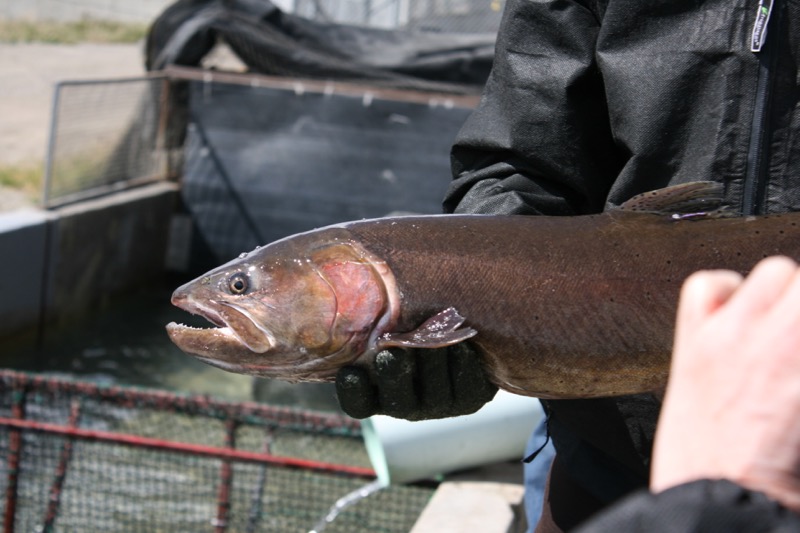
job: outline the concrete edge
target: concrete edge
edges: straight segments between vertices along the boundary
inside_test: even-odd
[[[466,531],[479,531],[483,533],[520,533],[525,530],[526,524],[523,506],[524,487],[519,484],[491,482],[445,482],[440,485],[412,528],[411,533],[462,533]]]
[[[5,336],[63,318],[82,314],[111,294],[135,287],[164,271],[168,235],[172,216],[178,201],[179,187],[176,183],[158,182],[48,211],[29,207],[0,214],[0,335]]]

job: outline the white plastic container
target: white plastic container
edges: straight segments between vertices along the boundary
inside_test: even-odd
[[[526,444],[534,428],[543,415],[541,405],[537,399],[508,393],[500,390],[494,399],[474,414],[444,419],[412,422],[380,415],[371,417],[363,421],[362,425],[367,451],[378,478],[384,485],[405,483],[430,478],[440,474],[503,461],[523,458]]]

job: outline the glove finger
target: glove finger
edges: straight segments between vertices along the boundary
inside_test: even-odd
[[[375,373],[380,413],[399,418],[409,419],[417,417],[418,405],[415,386],[415,354],[411,350],[393,349],[379,352],[375,358]]]
[[[338,400],[343,411],[350,416],[357,419],[367,418],[377,413],[379,404],[377,391],[370,379],[368,371],[362,367],[348,366],[342,368],[337,374],[335,383]]]
[[[446,416],[451,416],[454,401],[448,362],[448,348],[418,350],[416,355],[417,373],[417,390],[421,410],[427,417],[436,418]]]
[[[453,389],[453,403],[462,407],[464,415],[478,410],[487,402],[495,397],[498,387],[489,381],[483,366],[481,356],[467,343],[463,342],[450,347],[448,351],[449,361],[450,379]]]

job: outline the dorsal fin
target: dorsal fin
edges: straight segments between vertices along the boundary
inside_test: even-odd
[[[619,208],[626,211],[647,212],[670,214],[683,214],[710,213],[723,207],[723,185],[717,182],[709,181],[699,181],[676,185],[636,195],[622,204]]]

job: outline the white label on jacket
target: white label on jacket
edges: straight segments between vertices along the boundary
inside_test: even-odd
[[[760,52],[765,42],[767,31],[767,27],[772,9],[773,5],[773,0],[759,0],[758,11],[754,23],[751,41],[751,51],[756,52]]]

